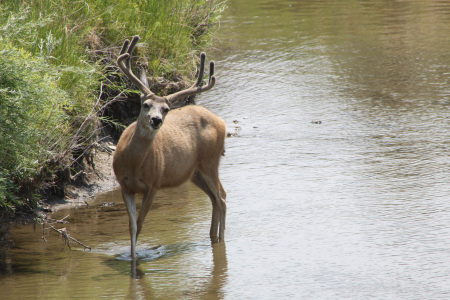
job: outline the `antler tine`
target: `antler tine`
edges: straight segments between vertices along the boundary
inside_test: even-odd
[[[200,65],[199,74],[197,79],[195,83],[189,88],[167,96],[166,98],[170,104],[181,98],[184,98],[193,95],[201,93],[210,89],[215,85],[214,66],[214,62],[210,61],[210,76],[209,81],[207,85],[201,87],[199,86],[203,79],[206,56],[205,52],[200,54]]]
[[[130,44],[129,45],[128,49],[126,52],[129,54],[125,61],[126,66],[130,73],[131,73],[134,75],[132,72],[131,63],[131,57],[132,53],[138,42],[140,38],[137,35],[133,37]]]
[[[211,78],[215,76],[213,76],[214,74],[214,70],[215,64],[213,60],[212,62],[211,60],[210,65],[209,72],[210,70],[209,77],[209,83],[211,82]]]
[[[198,87],[201,83],[203,79],[204,73],[205,62],[206,58],[206,55],[203,51],[200,56],[200,65],[199,74],[197,79],[195,83],[192,87]]]
[[[119,67],[141,92],[143,95],[148,96],[153,94],[149,88],[139,79],[133,74],[131,67],[131,54],[139,40],[139,36],[135,35],[131,42],[128,39],[124,41],[119,57],[117,59],[117,63]]]
[[[119,56],[123,54],[128,50],[128,45],[129,47],[130,42],[127,38],[124,42],[124,43],[120,52]]]

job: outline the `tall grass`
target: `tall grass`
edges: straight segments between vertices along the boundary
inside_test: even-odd
[[[114,5],[102,16],[103,24],[116,24],[106,28],[103,34],[105,39],[114,45],[117,36],[127,36],[130,32],[139,34],[143,43],[140,48],[141,53],[148,58],[150,72],[157,76],[170,74],[176,70],[189,75],[196,63],[197,54],[195,51],[206,46],[210,40],[210,35],[214,32],[208,29],[217,22],[225,6],[223,2],[200,0],[176,0],[166,1],[151,0],[143,1],[135,0],[126,2],[121,1]],[[104,1],[98,0],[96,4],[100,9],[104,9]]]
[[[189,76],[195,70],[197,53],[210,42],[214,26],[224,8],[224,3],[212,0],[88,0],[82,1],[60,0],[33,0],[27,1],[5,0],[0,3],[0,210],[13,212],[17,208],[35,208],[37,204],[36,194],[44,187],[55,181],[59,170],[71,168],[75,160],[72,153],[94,142],[98,128],[93,108],[100,100],[107,101],[101,87],[115,88],[116,83],[110,82],[108,73],[115,70],[110,64],[125,38],[138,34],[143,42],[139,48],[139,55],[146,57],[149,64],[149,74],[156,76],[169,76],[176,73]]]
[[[79,58],[87,55],[85,49],[92,34],[99,36],[106,50],[110,47],[120,47],[124,38],[137,34],[145,44],[141,45],[141,53],[150,60],[150,71],[161,75],[165,73],[178,71],[188,75],[193,68],[197,51],[208,45],[214,32],[212,29],[219,19],[225,7],[225,1],[211,0],[121,0],[117,1],[99,0],[74,1],[69,0],[33,0],[25,2],[29,4],[29,15],[31,20],[38,20],[44,17],[51,18],[51,22],[41,28],[34,42],[30,44],[28,49],[33,54],[40,51],[41,40],[47,40],[50,32],[56,44],[53,50],[55,63],[61,63],[72,66],[83,66]],[[12,0],[4,0],[5,4],[13,11],[18,11],[23,6],[22,1]]]

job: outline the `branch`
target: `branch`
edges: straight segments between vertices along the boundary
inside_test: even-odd
[[[49,228],[57,232],[63,239],[66,245],[68,246],[69,250],[71,250],[70,242],[74,242],[83,247],[85,251],[87,249],[91,250],[91,247],[90,247],[79,241],[70,235],[70,234],[65,227],[60,229],[57,228],[52,225],[59,223],[62,224],[70,223],[69,222],[64,220],[70,215],[67,215],[67,216],[59,220],[44,218],[46,219],[42,219],[43,231],[42,238],[46,243],[47,241],[45,238],[45,231],[49,229]],[[48,228],[44,227],[48,225]]]

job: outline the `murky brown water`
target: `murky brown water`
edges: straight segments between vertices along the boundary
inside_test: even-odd
[[[239,136],[227,139],[227,151],[221,167],[222,182],[228,193],[226,244],[211,247],[208,236],[211,208],[207,197],[191,185],[160,193],[138,243],[139,279],[130,278],[127,218],[118,190],[99,195],[91,207],[58,212],[59,218],[70,212],[68,229],[78,238],[95,249],[90,252],[68,251],[60,241],[50,235],[46,244],[28,226],[12,231],[17,248],[9,252],[11,273],[0,277],[0,295],[10,298],[66,298],[71,297],[153,299],[349,299],[448,299],[450,295],[450,179],[449,160],[450,52],[450,4],[444,1],[340,1],[230,0],[216,43],[218,85],[198,100],[226,120],[230,131],[239,130]],[[102,207],[102,202],[116,202],[116,206]]]

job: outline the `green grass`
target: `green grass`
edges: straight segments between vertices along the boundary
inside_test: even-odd
[[[136,34],[140,35],[142,44],[141,53],[149,59],[151,72],[162,76],[167,72],[173,72],[177,71],[186,74],[193,70],[195,58],[199,50],[207,46],[211,39],[212,29],[220,17],[225,5],[223,1],[207,0],[123,0],[118,1],[102,0],[74,1],[68,0],[33,0],[28,2],[28,20],[50,20],[40,28],[34,41],[27,41],[29,51],[34,54],[40,52],[42,43],[49,45],[52,52],[55,65],[60,63],[70,66],[77,66],[84,67],[80,58],[87,55],[86,48],[93,35],[98,36],[107,51],[110,47],[120,47],[124,39]],[[3,6],[14,12],[20,11],[24,7],[21,1],[11,0],[5,0]],[[17,40],[22,46],[24,41]]]
[[[73,153],[86,151],[97,139],[99,117],[108,120],[108,116],[99,116],[94,113],[109,100],[108,95],[117,94],[125,85],[120,82],[111,82],[109,78],[116,78],[112,65],[124,39],[137,34],[142,38],[138,51],[140,56],[146,58],[149,64],[149,74],[155,76],[169,76],[179,74],[190,77],[195,71],[198,54],[210,42],[214,27],[225,7],[224,2],[201,0],[121,0],[117,1],[95,0],[78,1],[60,0],[34,0],[28,1],[6,0],[0,3],[0,211],[14,212],[20,209],[34,209],[37,205],[39,191],[61,179],[57,177],[64,169],[71,174],[76,159]]]
[[[161,1],[132,1],[131,6],[126,2],[119,2],[106,14],[102,15],[103,24],[114,23],[115,25],[104,31],[105,39],[114,44],[114,36],[125,36],[130,32],[139,34],[143,43],[142,47],[144,51],[140,50],[149,60],[150,71],[157,76],[169,73],[175,70],[190,73],[195,65],[196,50],[203,48],[210,40],[211,31],[206,30],[216,22],[224,7],[223,3],[200,0],[187,1],[183,0]]]

